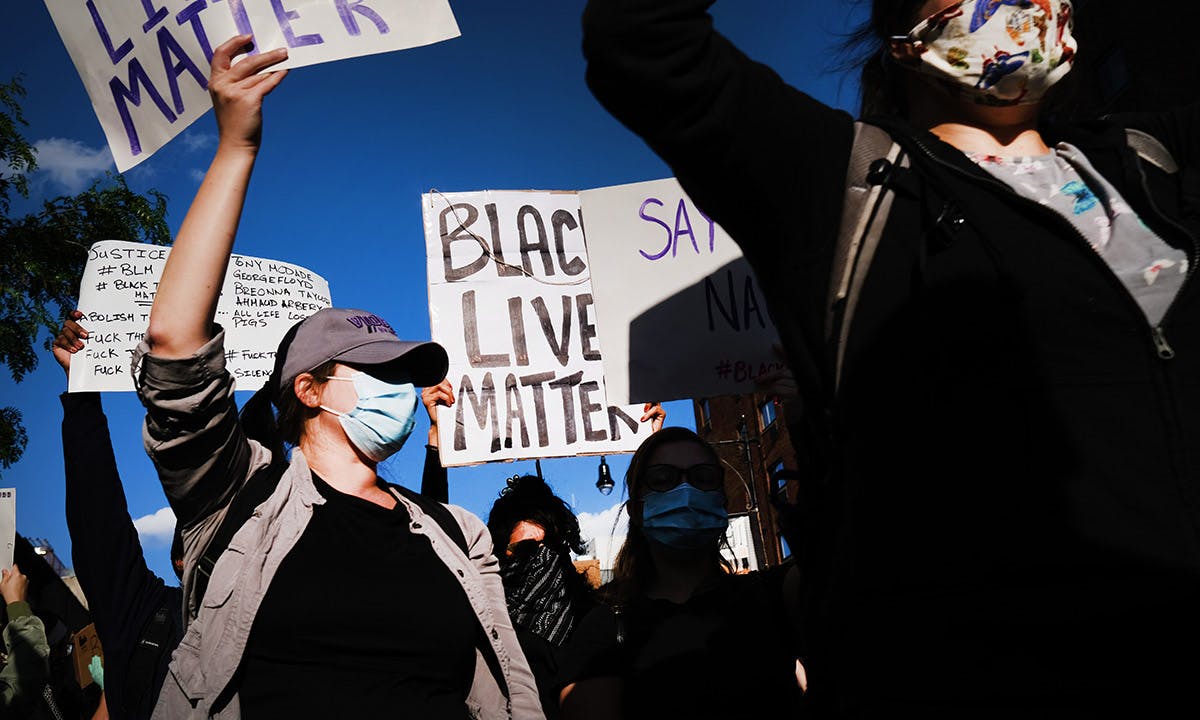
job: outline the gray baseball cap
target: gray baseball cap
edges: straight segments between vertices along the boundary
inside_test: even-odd
[[[390,380],[405,380],[422,387],[436,385],[444,379],[448,368],[448,357],[444,348],[435,342],[400,340],[390,325],[376,314],[356,309],[328,308],[319,311],[291,328],[280,343],[272,380],[278,383],[274,390],[277,397],[285,388],[290,388],[295,377],[332,360],[354,366],[369,366],[374,376]]]

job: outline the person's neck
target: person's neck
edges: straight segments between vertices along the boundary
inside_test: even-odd
[[[1028,157],[1048,154],[1050,150],[1038,130],[1040,104],[994,107],[977,104],[967,99],[949,96],[943,91],[925,84],[913,84],[910,96],[910,120],[916,126],[928,130],[944,142],[966,153],[1004,157]]]
[[[665,599],[675,603],[685,602],[700,588],[713,582],[721,575],[720,569],[713,561],[711,553],[676,549],[652,541],[648,543],[655,571],[653,579],[645,591],[650,598]]]
[[[1018,128],[1010,127],[982,127],[976,124],[949,121],[936,124],[928,127],[929,131],[943,141],[966,153],[1010,158],[1017,157],[1031,157],[1049,154],[1050,150],[1035,126]]]
[[[339,492],[357,497],[387,508],[394,507],[397,501],[393,495],[379,486],[376,463],[365,457],[343,437],[339,440],[329,437],[329,433],[318,431],[304,434],[297,445],[311,470],[330,486]]]

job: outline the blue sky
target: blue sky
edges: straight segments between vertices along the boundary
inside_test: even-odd
[[[371,308],[389,320],[403,338],[429,338],[420,194],[434,187],[447,192],[486,189],[582,189],[668,177],[665,165],[598,105],[586,88],[580,47],[582,0],[451,0],[463,37],[433,46],[294,70],[267,102],[264,141],[237,241],[237,252],[285,260],[311,268],[328,279],[336,305]],[[6,1],[0,10],[0,81],[22,73],[27,90],[25,135],[41,151],[30,203],[16,203],[14,212],[28,211],[37,200],[79,190],[113,166],[101,130],[78,76],[43,4],[34,0]],[[849,1],[724,0],[713,9],[718,27],[754,58],[772,65],[786,80],[830,104],[852,109],[857,85],[836,70],[838,41],[864,9]],[[66,562],[71,544],[65,524],[58,393],[65,389],[64,375],[48,353],[20,385],[0,372],[1,403],[21,409],[30,438],[24,459],[0,476],[0,486],[18,487],[18,529],[23,535],[48,538]],[[145,550],[152,569],[170,578],[167,555],[169,515],[160,512],[166,503],[140,441],[141,408],[132,393],[110,393],[103,398],[133,517],[158,516],[143,521]],[[215,126],[211,113],[126,176],[134,189],[158,188],[169,197],[171,230],[177,230],[215,146]],[[617,496],[604,497],[595,490],[596,458],[543,461],[545,477],[583,515],[585,528],[611,528]],[[451,501],[484,517],[508,475],[533,471],[532,461],[450,470]],[[413,440],[381,469],[389,480],[413,487],[419,486],[426,422],[423,412]],[[670,403],[668,424],[693,425],[690,402]],[[622,476],[628,460],[610,457],[614,478]]]

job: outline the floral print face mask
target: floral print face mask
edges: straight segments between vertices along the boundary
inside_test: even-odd
[[[1072,9],[1068,0],[963,0],[924,20],[905,36],[893,38],[893,42],[910,42],[921,60],[914,69],[938,80],[980,104],[1006,106],[1037,103],[1049,89],[1070,71],[1077,45],[1071,33]]]

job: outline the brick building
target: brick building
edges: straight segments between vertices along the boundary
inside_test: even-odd
[[[784,406],[768,396],[755,394],[702,398],[693,402],[697,432],[701,437],[714,446],[727,470],[725,487],[731,522],[728,536],[737,569],[755,569],[777,565],[790,556],[790,550],[780,535],[769,496],[777,490],[771,476],[780,469],[798,469],[797,455],[784,420]]]

